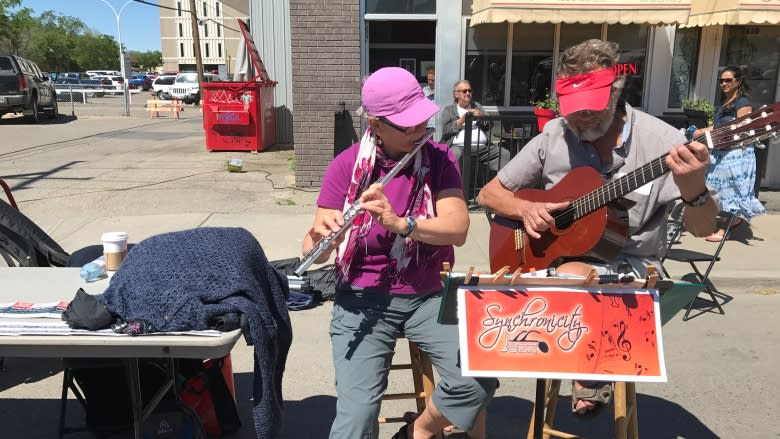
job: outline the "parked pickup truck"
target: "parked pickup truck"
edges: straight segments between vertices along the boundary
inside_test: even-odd
[[[29,121],[35,123],[39,122],[40,112],[44,110],[50,119],[58,118],[58,108],[55,90],[49,81],[49,77],[45,75],[34,62],[14,55],[0,55],[0,116],[9,113],[23,113]]]
[[[200,93],[197,73],[193,72],[182,73],[177,76],[174,83],[170,88],[169,93],[173,99],[178,99],[187,104],[194,103],[198,103],[200,99]],[[220,80],[217,75],[206,73],[204,76],[204,82],[214,82]]]

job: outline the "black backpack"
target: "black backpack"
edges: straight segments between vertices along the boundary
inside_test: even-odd
[[[47,234],[30,219],[4,201],[0,199],[0,256],[9,267],[65,267],[68,261],[69,254]]]

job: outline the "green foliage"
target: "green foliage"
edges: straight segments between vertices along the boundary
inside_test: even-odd
[[[705,114],[707,119],[707,125],[712,125],[713,121],[713,116],[715,111],[715,107],[707,101],[703,99],[692,99],[684,99],[682,103],[682,108],[684,109],[701,112]]]
[[[60,72],[105,69],[120,70],[119,47],[113,36],[103,34],[89,28],[78,18],[58,15],[52,11],[44,11],[37,17],[33,16],[33,10],[23,7],[21,0],[0,0],[0,53],[16,54],[35,61],[43,71],[55,71]],[[131,58],[145,69],[150,70],[161,64],[161,54],[158,50],[147,52],[131,52]]]
[[[129,51],[130,59],[134,66],[136,65],[144,71],[150,71],[159,66],[162,65],[162,55],[160,51],[149,51],[145,52],[135,51]]]
[[[702,99],[685,99],[682,103],[683,109],[687,109],[696,111],[700,111],[706,113],[710,118],[714,113],[715,109],[713,105],[707,101]]]
[[[551,109],[557,113],[559,110],[558,102],[556,98],[550,97],[549,91],[545,94],[545,98],[540,100],[529,102],[537,108],[546,109]]]
[[[294,155],[290,155],[288,158],[288,167],[291,172],[295,172],[296,170],[296,159]]]

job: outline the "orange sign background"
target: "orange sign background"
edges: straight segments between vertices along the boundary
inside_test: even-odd
[[[533,287],[525,288],[463,287],[458,290],[458,314],[463,375],[550,378],[604,379],[622,381],[666,382],[666,374],[663,353],[658,295],[656,290]]]

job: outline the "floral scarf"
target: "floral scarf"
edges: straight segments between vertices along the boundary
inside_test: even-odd
[[[381,148],[377,148],[377,137],[369,127],[362,138],[344,204],[344,211],[351,207],[366,188],[372,184],[371,177],[376,165],[388,172],[397,162],[385,156]],[[412,216],[417,219],[424,219],[433,216],[434,211],[430,185],[430,159],[428,149],[423,146],[413,160],[412,180],[409,189],[410,196],[403,217]],[[368,211],[360,211],[353,220],[351,228],[346,230],[344,239],[337,250],[336,269],[339,281],[349,279],[350,266],[358,244],[365,245],[365,239],[374,223],[373,218]],[[381,279],[398,279],[402,277],[412,258],[419,259],[419,243],[410,238],[405,239],[396,234],[390,253],[390,263],[382,272]]]

